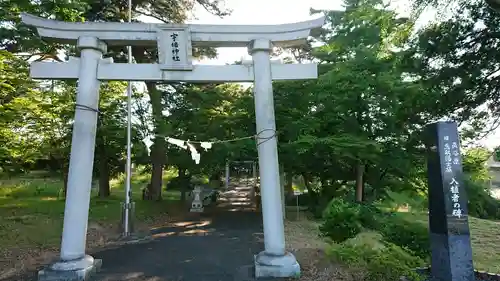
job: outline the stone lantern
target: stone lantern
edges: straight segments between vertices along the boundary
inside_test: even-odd
[[[201,201],[200,195],[202,191],[202,189],[200,186],[196,186],[193,191],[194,198],[191,205],[191,212],[203,212],[204,209],[202,199]]]

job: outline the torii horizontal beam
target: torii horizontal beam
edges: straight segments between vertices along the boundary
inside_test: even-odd
[[[272,25],[223,25],[173,24],[134,23],[112,22],[65,22],[46,19],[25,13],[21,13],[22,21],[26,24],[36,27],[40,36],[60,43],[75,44],[80,36],[94,36],[104,41],[109,45],[132,46],[152,46],[156,44],[158,31],[164,29],[188,29],[191,33],[191,40],[194,46],[223,47],[246,47],[251,40],[258,39],[269,39],[275,46],[284,47],[289,47],[303,44],[312,29],[321,27],[325,21],[325,16],[313,20],[295,23]]]
[[[126,81],[178,81],[195,82],[199,83],[204,82],[253,82],[254,78],[253,65],[249,64],[241,65],[194,65],[192,71],[162,71],[159,64],[142,64],[112,63],[112,59],[102,59],[98,66],[97,77],[99,80]],[[30,76],[35,79],[77,79],[79,75],[80,63],[80,58],[72,58],[67,62],[33,62],[30,67]],[[271,63],[272,80],[290,80],[313,79],[317,78],[317,64],[287,64]]]

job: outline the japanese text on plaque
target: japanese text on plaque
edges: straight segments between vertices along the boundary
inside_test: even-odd
[[[176,61],[180,61],[179,52],[179,42],[177,41],[177,37],[180,35],[176,33],[174,33],[169,36],[172,38],[171,48],[172,46],[172,60]]]

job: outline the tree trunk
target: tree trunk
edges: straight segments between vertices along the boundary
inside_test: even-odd
[[[363,202],[364,184],[363,176],[364,174],[365,165],[361,163],[358,163],[356,167],[356,193],[355,191],[356,201],[359,202]]]
[[[156,135],[153,141],[154,142],[151,151],[151,158],[152,170],[151,179],[149,187],[149,192],[151,200],[161,201],[162,197],[162,184],[163,168],[166,162],[165,137],[165,127],[163,115],[163,109],[161,97],[161,92],[156,89],[155,83],[146,83],[152,107],[152,113],[154,121]]]
[[[285,179],[286,177],[285,184],[285,191],[287,195],[293,195],[293,174],[291,172],[287,172],[286,174],[285,172]]]
[[[181,190],[181,196],[180,198],[181,202],[185,202],[186,200],[186,195],[188,190],[188,186],[185,186],[183,183],[180,188]],[[185,178],[187,177],[186,173],[186,169],[179,169],[178,172],[178,177],[181,178]]]
[[[62,194],[64,198],[66,197],[68,185],[68,171],[69,173],[68,169],[64,168],[63,169],[63,194]]]
[[[313,193],[315,194],[316,193],[312,190],[310,185],[311,181],[311,177],[307,174],[303,173],[302,175],[304,182],[304,184],[309,193],[313,194]]]
[[[154,150],[152,148],[151,155],[152,171],[150,184],[148,187],[150,196],[148,197],[152,200],[158,201],[162,200],[162,196],[161,192],[162,188],[162,181],[164,161],[165,155],[164,142],[158,140],[158,137],[153,145]]]
[[[98,196],[101,198],[105,198],[110,196],[110,173],[109,168],[106,157],[104,157],[101,153],[101,159],[99,159],[99,185]]]

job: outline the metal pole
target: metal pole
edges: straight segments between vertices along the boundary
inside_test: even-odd
[[[228,190],[229,188],[229,184],[230,170],[229,161],[226,161],[225,172],[225,189]]]
[[[130,215],[129,210],[130,210],[131,192],[131,113],[132,91],[132,85],[131,81],[128,81],[127,94],[127,148],[126,171],[125,199],[124,214],[124,232],[123,234],[125,237],[130,235],[130,231],[129,226]],[[131,0],[128,0],[128,22],[130,23],[132,20],[132,4]],[[127,46],[128,52],[128,63],[132,63],[132,50],[131,46]]]

